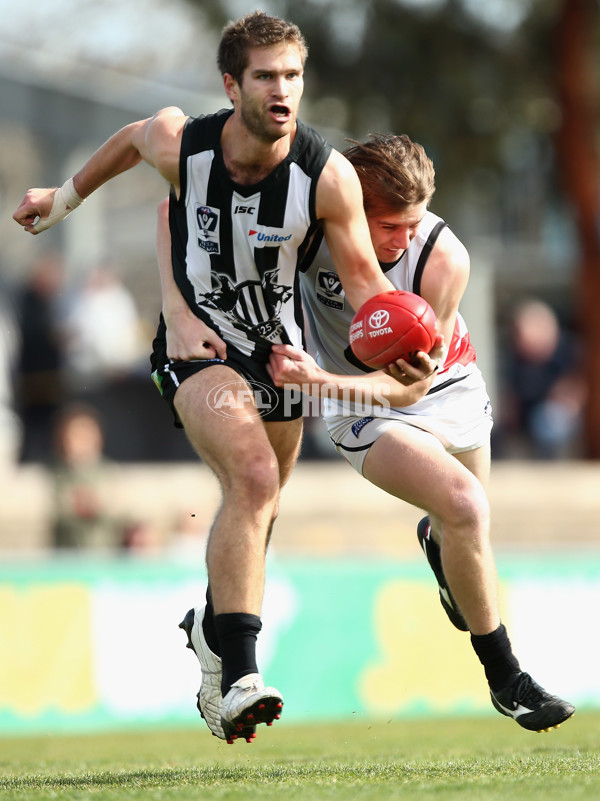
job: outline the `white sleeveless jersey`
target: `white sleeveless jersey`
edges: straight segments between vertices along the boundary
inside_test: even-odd
[[[319,364],[327,371],[336,374],[358,374],[372,372],[370,368],[359,361],[352,352],[349,343],[349,329],[354,313],[346,297],[323,236],[319,235],[317,240],[313,241],[302,266],[301,283],[302,300]],[[421,277],[429,256],[439,234],[447,224],[440,218],[428,210],[422,221],[415,236],[398,261],[390,265],[382,265],[382,269],[396,289],[420,294]],[[443,364],[437,374],[426,398],[449,387],[469,372],[469,365],[474,365],[476,354],[470,342],[467,326],[461,315],[457,314],[454,333]],[[324,404],[325,416],[336,414],[352,414],[351,404],[327,400]],[[415,413],[422,400],[409,407]],[[377,414],[378,410],[374,408],[372,413]]]
[[[315,194],[317,181],[332,149],[316,132],[299,122],[289,155],[265,179],[251,186],[237,184],[230,178],[224,163],[220,143],[222,129],[232,110],[223,110],[218,113],[188,120],[183,132],[180,160],[180,199],[171,192],[170,215],[174,276],[180,290],[192,310],[227,342],[244,354],[264,362],[268,360],[271,343],[288,343],[298,347],[304,347],[303,318],[297,286],[297,267],[312,228],[316,225]]]

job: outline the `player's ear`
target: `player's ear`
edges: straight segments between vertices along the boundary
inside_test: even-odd
[[[229,73],[224,73],[223,78],[224,88],[227,95],[232,103],[233,104],[239,99],[240,93],[240,87],[238,81]]]

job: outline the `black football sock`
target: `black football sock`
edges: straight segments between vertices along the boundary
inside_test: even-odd
[[[204,616],[202,623],[202,627],[205,639],[208,646],[215,655],[220,656],[219,642],[214,619],[214,609],[212,603],[212,598],[210,588],[208,585],[206,592],[206,604]]]
[[[505,627],[502,623],[495,631],[485,635],[471,635],[471,643],[484,669],[489,686],[494,691],[501,689],[509,683],[520,671],[520,665],[513,653]]]
[[[228,692],[232,684],[240,678],[248,674],[258,672],[255,653],[257,636],[262,627],[261,619],[255,615],[244,613],[227,613],[214,616],[215,626],[219,641],[221,657],[223,662],[222,689],[223,697]]]

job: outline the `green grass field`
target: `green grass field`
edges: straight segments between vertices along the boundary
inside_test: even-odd
[[[582,712],[558,729],[544,734],[527,733],[510,720],[499,717],[381,722],[354,721],[343,724],[310,726],[288,725],[283,720],[271,728],[260,727],[257,739],[250,745],[242,741],[229,746],[212,737],[200,722],[197,729],[0,739],[0,799],[90,799],[122,801],[133,799],[221,800],[230,799],[343,799],[444,801],[458,798],[462,801],[540,799],[556,801],[600,798],[600,713]]]

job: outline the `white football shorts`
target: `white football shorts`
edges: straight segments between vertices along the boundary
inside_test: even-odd
[[[334,413],[340,407],[334,403],[325,408],[324,419],[330,436],[338,452],[362,475],[363,462],[370,447],[383,433],[395,426],[402,425],[414,426],[429,433],[439,440],[448,453],[454,454],[475,449],[489,443],[493,422],[491,405],[482,374],[473,363],[459,375],[448,381],[447,386],[443,380],[435,385],[425,397],[409,407],[397,408],[375,407],[362,416]]]

